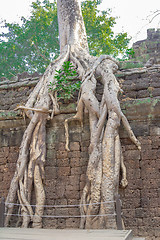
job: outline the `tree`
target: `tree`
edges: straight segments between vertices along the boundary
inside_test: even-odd
[[[116,57],[120,54],[125,55],[126,55],[126,51],[131,50],[127,48],[130,40],[127,35],[127,33],[120,33],[115,35],[113,31],[113,28],[116,23],[116,18],[111,16],[111,8],[106,11],[102,11],[98,10],[98,6],[102,1],[97,0],[91,1],[87,0],[89,1],[83,1],[82,4],[82,12],[86,29],[88,42],[90,53],[90,54],[95,56],[99,56],[102,54],[107,54]]]
[[[137,146],[140,150],[140,144],[133,133],[127,120],[121,110],[117,95],[120,90],[119,85],[113,73],[118,69],[117,61],[108,55],[102,55],[99,57],[91,56],[89,52],[87,38],[80,5],[78,0],[57,0],[60,43],[60,55],[54,62],[50,63],[45,72],[31,94],[25,106],[19,106],[18,108],[23,110],[30,119],[30,122],[24,134],[20,148],[19,156],[15,173],[11,183],[6,202],[6,213],[5,226],[9,224],[10,215],[13,210],[13,205],[8,203],[14,203],[17,194],[20,204],[20,211],[23,218],[22,226],[27,227],[31,220],[33,223],[32,227],[42,227],[43,206],[45,201],[45,193],[43,184],[44,172],[44,166],[46,151],[46,122],[56,114],[60,114],[58,107],[56,95],[56,91],[50,93],[48,89],[49,82],[52,82],[56,88],[57,83],[54,77],[56,72],[61,69],[64,62],[71,61],[74,65],[81,81],[81,86],[76,115],[69,119],[65,119],[66,139],[66,148],[69,152],[68,137],[68,121],[79,120],[82,126],[83,118],[83,109],[85,108],[89,111],[90,133],[90,142],[86,184],[83,190],[81,201],[81,228],[116,228],[115,207],[115,198],[118,193],[120,167],[122,167],[123,173],[121,184],[125,187],[127,183],[118,129],[121,119],[128,133],[130,138]],[[101,102],[95,96],[97,80],[104,86]],[[33,184],[34,186],[36,201],[35,213],[31,206],[31,194]],[[90,218],[89,215],[96,216]]]
[[[59,53],[58,26],[57,19],[57,13],[56,0],[52,3],[46,0],[41,5],[41,2],[37,0],[37,1],[32,3],[32,7],[31,16],[27,19],[23,17],[21,19],[21,25],[14,23],[10,24],[5,22],[4,28],[9,30],[7,31],[9,32],[1,34],[0,55],[0,70],[1,76],[9,77],[10,78],[14,75],[16,75],[25,71],[32,72],[38,71],[39,73],[43,73],[53,57],[51,55],[53,52],[57,57]]]
[[[25,71],[32,73],[36,71],[43,73],[50,62],[59,55],[58,23],[57,20],[57,9],[56,0],[52,3],[48,0],[42,2],[38,1],[32,3],[32,7],[31,16],[27,19],[23,17],[21,19],[21,24],[9,23],[5,23],[4,28],[9,32],[1,34],[0,55],[0,77],[4,77],[11,78],[12,76]],[[116,23],[116,19],[110,16],[110,10],[104,11],[99,11],[98,7],[101,1],[92,0],[82,1],[82,11],[86,27],[90,53],[93,55],[98,56],[102,54],[107,54],[115,56],[119,54],[125,54],[128,47],[129,39],[126,33],[121,33],[114,36],[113,27]]]

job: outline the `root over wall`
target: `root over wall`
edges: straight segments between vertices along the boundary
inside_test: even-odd
[[[159,215],[160,209],[160,194],[158,190],[159,186],[160,172],[160,84],[159,79],[160,75],[159,68],[153,68],[132,74],[119,72],[119,78],[125,93],[121,96],[121,107],[128,119],[135,134],[142,145],[142,150],[140,153],[129,139],[124,129],[120,129],[124,158],[127,169],[128,188],[120,191],[123,204],[123,217],[126,228],[134,230],[135,235],[150,236],[148,239],[155,239],[160,237],[160,219]],[[80,199],[85,182],[86,171],[88,158],[88,150],[90,134],[89,129],[88,117],[86,114],[83,130],[78,122],[75,121],[70,124],[69,134],[70,142],[70,152],[65,151],[64,122],[65,119],[72,116],[75,109],[75,104],[71,103],[60,107],[65,109],[66,113],[55,117],[55,118],[47,123],[47,157],[45,166],[46,176],[45,181],[46,205],[75,205],[79,204]],[[11,111],[0,112],[0,196],[6,197],[15,169],[20,143],[27,124],[21,116]],[[79,227],[80,218],[43,218],[43,226],[47,228],[75,228]],[[79,208],[76,206],[71,208],[45,208],[44,215],[69,215],[71,216],[80,215]],[[27,92],[31,87],[22,86],[19,88],[12,86],[13,100],[17,93],[25,91],[27,97]],[[9,92],[9,88],[4,88],[2,83],[0,93],[5,97]],[[15,227],[16,217],[12,217],[11,225]],[[25,94],[21,94],[25,103]],[[99,85],[99,93],[101,93],[101,89]],[[3,105],[0,107],[3,111]],[[32,203],[34,205],[34,198]]]

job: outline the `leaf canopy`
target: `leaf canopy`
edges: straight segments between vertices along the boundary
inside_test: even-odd
[[[9,78],[25,71],[32,73],[36,71],[40,73],[43,73],[50,62],[59,55],[59,47],[57,13],[57,6],[55,0],[51,4],[50,0],[38,1],[32,2],[32,8],[30,17],[27,19],[23,17],[21,19],[21,24],[4,22],[4,26],[3,27],[5,31],[0,35],[0,77],[5,77]],[[102,0],[88,0],[82,2],[82,12],[86,28],[90,53],[93,55],[98,56],[102,54],[107,54],[117,57],[120,53],[125,54],[128,50],[129,39],[126,33],[122,33],[115,35],[114,34],[113,28],[116,23],[116,19],[111,16],[111,10],[103,11],[97,10]]]

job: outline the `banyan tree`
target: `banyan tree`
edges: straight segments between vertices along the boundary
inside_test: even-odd
[[[19,210],[22,216],[22,227],[28,227],[29,223],[32,222],[32,227],[42,227],[42,217],[44,209],[45,199],[45,191],[43,181],[45,174],[44,167],[46,156],[46,122],[50,120],[55,115],[60,114],[55,90],[58,83],[54,77],[57,71],[61,70],[64,62],[69,61],[73,64],[81,83],[77,105],[77,111],[76,115],[69,119],[65,119],[66,141],[66,150],[69,151],[68,122],[78,120],[83,126],[83,120],[84,110],[88,112],[90,128],[90,141],[88,165],[86,175],[86,183],[81,197],[80,204],[81,221],[80,228],[117,228],[115,213],[115,198],[118,193],[119,185],[119,173],[121,167],[122,173],[122,178],[120,183],[124,188],[127,184],[125,164],[124,166],[119,133],[119,128],[121,121],[127,131],[130,138],[140,150],[140,144],[132,131],[127,119],[121,110],[118,98],[118,94],[121,90],[118,82],[114,74],[118,68],[118,62],[113,58],[107,55],[103,55],[99,57],[91,56],[89,52],[85,28],[84,24],[79,0],[57,0],[60,49],[60,55],[57,59],[50,63],[45,72],[31,93],[25,105],[19,107],[30,120],[30,121],[24,133],[21,144],[15,172],[11,182],[7,198],[5,203],[15,203],[18,198],[19,206]],[[6,204],[6,211],[5,226],[8,226],[13,210],[14,204]],[[103,85],[103,92],[101,100],[97,99],[96,94],[96,86],[98,82]],[[31,204],[32,193],[34,189],[36,200],[36,206],[33,211]],[[49,84],[52,83],[53,89],[49,91]],[[95,217],[86,217],[91,215]]]

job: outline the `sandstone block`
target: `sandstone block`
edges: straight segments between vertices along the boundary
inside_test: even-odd
[[[63,207],[65,208],[55,208],[55,215],[58,216],[65,216],[69,215],[69,208]]]
[[[146,168],[141,170],[141,175],[142,179],[155,179],[155,182],[157,178],[158,180],[160,176],[160,173],[158,169],[157,168],[149,167],[151,168]]]
[[[56,156],[57,154],[57,159],[64,159],[68,158],[68,152],[66,151],[57,151],[57,152]]]
[[[68,157],[71,158],[80,158],[81,154],[80,151],[72,151],[68,153]]]
[[[47,149],[47,159],[51,159],[55,158],[55,153],[54,149]]]
[[[67,190],[70,191],[76,191],[80,190],[80,188],[79,184],[74,184],[70,185],[67,185]]]
[[[152,148],[158,149],[160,145],[160,136],[153,136],[152,139]]]
[[[125,209],[133,209],[141,207],[141,199],[139,197],[135,198],[133,198],[131,196],[128,198],[122,198],[122,205],[123,203],[122,208]],[[131,199],[131,197],[132,198],[132,202]]]
[[[55,219],[49,218],[44,218],[43,220],[43,224],[44,228],[55,228],[55,230],[58,226],[58,219],[53,218]]]
[[[69,208],[68,212],[69,210],[69,215],[74,216],[80,216],[80,211],[79,207],[73,207]]]
[[[143,208],[136,208],[135,211],[135,217],[142,218],[149,216],[148,215],[148,210]]]
[[[72,185],[78,184],[79,186],[79,182],[80,176],[78,175],[72,175],[70,176],[69,177],[68,182],[71,186]]]
[[[13,163],[15,163],[18,159],[18,153],[16,152],[10,152],[7,159],[8,159],[8,162]]]
[[[139,198],[140,200],[140,196],[141,192],[139,189],[132,190],[126,189],[125,192],[125,197],[128,198]]]
[[[149,179],[145,178],[147,179],[142,179],[143,185],[144,188],[149,189],[158,189],[159,187],[159,182],[157,181],[154,180],[156,179],[152,179],[148,178]]]
[[[81,147],[89,147],[90,142],[88,141],[90,140],[84,141],[85,140],[81,141]]]
[[[81,147],[81,152],[88,152],[88,147]]]
[[[72,167],[71,170],[71,175],[80,175],[84,172],[82,172],[82,168],[80,167]]]
[[[142,160],[153,160],[157,158],[157,152],[154,150],[145,150],[147,151],[142,151],[141,154]]]
[[[76,167],[80,166],[80,158],[71,158],[70,161],[70,166],[72,167]]]
[[[45,167],[45,171],[47,174],[47,179],[53,179],[57,177],[57,171],[56,167],[47,166]]]
[[[57,159],[56,164],[57,162],[57,167],[69,167],[70,166],[69,159],[67,158],[65,159]]]
[[[150,135],[153,136],[160,136],[160,127],[158,126],[150,126]]]
[[[79,200],[80,198],[80,196],[79,191],[70,191],[66,189],[65,193],[65,197],[68,199],[75,199]]]
[[[80,143],[78,142],[70,142],[70,150],[73,151],[79,151],[80,149]]]
[[[81,141],[81,137],[80,133],[72,132],[74,133],[70,133],[69,138],[70,136],[70,141],[73,142],[79,141],[80,142]]]
[[[74,199],[68,199],[68,205],[79,205],[80,204],[80,200]]]
[[[57,225],[59,229],[63,229],[66,228],[66,219],[60,218],[61,219],[57,219]]]
[[[139,179],[140,179],[141,175],[140,169],[137,169],[127,168],[127,178],[128,180],[132,179],[136,179],[134,180]]]
[[[67,205],[67,199],[63,198],[61,199],[56,199],[55,201],[55,205]]]
[[[68,218],[70,219],[66,219],[66,227],[69,228],[79,228],[80,224],[80,219],[74,218]]]
[[[57,170],[58,177],[59,176],[69,176],[71,172],[71,168],[69,167],[59,167]]]
[[[56,150],[63,151],[65,151],[65,143],[61,142],[60,141],[57,145],[56,143]]]

